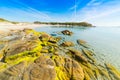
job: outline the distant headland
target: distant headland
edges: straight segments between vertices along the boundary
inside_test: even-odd
[[[94,27],[91,23],[85,22],[44,22],[36,21],[31,23],[29,22],[22,22],[12,21],[1,18],[0,19],[0,23],[4,24],[2,23],[6,24],[10,24],[15,25],[13,24],[17,25],[21,25],[22,23],[22,25],[26,24],[30,24],[41,25],[48,25],[61,26],[77,26],[90,27]]]
[[[87,22],[43,22],[35,21],[34,24],[41,24],[54,25],[58,25],[62,26],[60,25],[71,26],[78,26],[89,27],[93,27],[93,25]]]

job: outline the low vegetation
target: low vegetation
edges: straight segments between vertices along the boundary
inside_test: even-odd
[[[9,21],[2,18],[0,18],[0,22],[9,22]]]
[[[14,24],[18,24],[19,22],[10,21],[2,18],[0,18],[0,22],[8,22]]]

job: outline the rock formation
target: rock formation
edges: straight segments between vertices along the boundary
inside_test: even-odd
[[[55,37],[52,36],[46,33],[41,32],[37,32],[33,30],[29,29],[26,29],[22,30],[14,30],[7,33],[7,35],[2,35],[2,37],[0,39],[0,80],[120,80],[120,72],[115,67],[108,63],[102,63],[104,64],[97,63],[96,56],[96,55],[89,46],[85,47],[84,45],[88,44],[87,43],[80,40],[76,42],[80,43],[75,45],[79,45],[80,49],[78,50],[73,46],[73,42],[62,42],[62,46],[58,44],[61,38]],[[17,38],[13,38],[13,36],[16,37],[17,35]],[[9,38],[5,38],[8,37],[9,35]],[[72,45],[72,49],[71,47]]]

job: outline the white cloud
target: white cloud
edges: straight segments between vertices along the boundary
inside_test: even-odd
[[[19,21],[28,21],[39,20],[43,21],[47,20],[51,20],[51,17],[50,17],[46,14],[31,8],[24,10],[19,9],[15,8],[10,9],[12,8],[8,8],[0,7],[0,11],[1,11],[0,15],[2,15],[4,16],[0,16],[1,17],[12,20]]]
[[[117,24],[117,25],[119,24],[120,26],[120,23],[117,21],[120,21],[120,16],[117,14],[120,13],[120,0],[107,0],[109,1],[103,0],[91,0],[86,6],[79,10],[77,10],[76,16],[75,13],[75,8],[78,9],[80,5],[81,3],[82,5],[83,0],[75,0],[77,1],[76,4],[69,8],[69,13],[62,14],[58,14],[47,12],[42,12],[33,8],[32,8],[29,6],[20,2],[18,2],[19,0],[15,1],[17,0],[11,0],[13,1],[20,6],[17,7],[19,8],[10,8],[0,7],[0,17],[2,17],[1,15],[6,18],[7,15],[8,19],[12,20],[29,21],[39,20],[40,21],[80,21],[78,22],[83,21],[87,21],[93,23],[95,23],[95,25],[109,25],[113,24],[113,25]],[[109,19],[113,19],[114,20],[113,22]],[[20,10],[19,7],[22,7]],[[103,19],[105,20],[102,20]]]
[[[74,5],[68,9],[70,10],[74,10],[75,8],[79,8],[77,7],[85,0],[74,0]]]
[[[31,7],[27,5],[22,3],[18,0],[17,1],[15,0],[11,0],[15,3],[19,5],[18,6],[17,8],[13,8],[9,7],[11,8],[7,7],[0,7],[0,9],[1,13],[0,14],[3,14],[4,15],[5,13],[7,17],[8,14],[10,19],[11,17],[12,20],[18,20],[20,19],[16,19],[19,18],[21,18],[20,21],[21,19],[21,22],[23,17],[24,20],[22,20],[25,21],[25,18],[27,22],[27,20],[31,21],[32,20],[32,17],[35,21],[35,19],[38,20],[43,20],[43,21],[47,20],[51,20],[53,19],[49,16],[50,15],[45,12],[42,12]],[[30,20],[26,18],[30,18],[31,20]],[[9,11],[9,15],[8,13]],[[15,17],[17,18],[15,19],[15,18]]]
[[[88,6],[92,6],[90,5],[94,6],[97,6],[102,4],[104,0],[92,0],[86,5]]]
[[[76,19],[73,20],[81,21],[85,21],[94,22],[92,23],[96,22],[95,26],[96,25],[99,25],[97,24],[101,25],[99,23],[103,21],[102,20],[102,18],[106,19],[106,22],[110,21],[108,20],[112,18],[111,15],[115,15],[120,12],[120,4],[119,6],[120,2],[120,1],[116,0],[112,1],[112,0],[107,2],[103,2],[106,0],[100,0],[102,1],[98,0],[100,1],[96,0],[93,0],[86,5],[88,6],[86,6],[82,9],[81,9],[77,12],[77,16]],[[113,19],[117,22],[118,19],[117,18],[120,18],[120,16],[116,16],[116,19],[115,18]],[[110,23],[104,23],[105,25]],[[101,20],[99,20],[100,18]],[[120,23],[119,24],[120,26]]]

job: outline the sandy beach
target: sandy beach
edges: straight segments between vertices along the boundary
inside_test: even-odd
[[[14,30],[18,30],[16,29],[21,30],[26,28],[33,29],[37,27],[41,27],[50,26],[67,26],[65,25],[57,25],[45,24],[41,24],[27,23],[22,23],[14,24],[7,22],[0,22],[0,33],[4,31]]]
[[[0,33],[3,31],[15,30],[20,29],[28,28],[32,29],[36,27],[40,27],[47,26],[49,25],[40,24],[26,23],[13,24],[4,22],[0,23]]]

